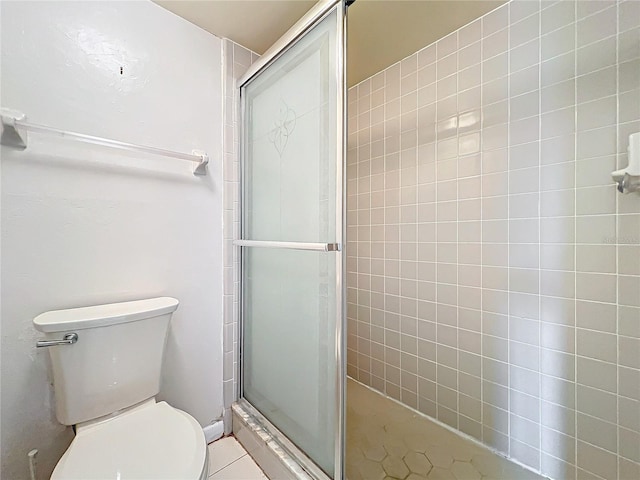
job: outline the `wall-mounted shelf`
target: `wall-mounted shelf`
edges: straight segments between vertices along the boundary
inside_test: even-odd
[[[27,132],[56,136],[75,141],[123,150],[153,154],[197,163],[193,170],[194,175],[206,175],[209,158],[206,153],[195,150],[190,154],[172,151],[159,148],[135,144],[68,131],[61,130],[46,126],[30,123],[25,120],[25,115],[20,112],[2,109],[0,115],[3,129],[0,139],[0,144],[23,150],[27,148],[28,143]]]

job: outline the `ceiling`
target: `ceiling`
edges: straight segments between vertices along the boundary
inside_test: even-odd
[[[153,0],[158,4],[215,35],[222,38],[228,38],[241,45],[259,54],[263,53],[317,2],[313,0]]]
[[[348,82],[350,86],[359,82],[452,32],[504,3],[504,1],[482,0],[417,1],[395,0],[358,0],[349,8],[348,19],[347,70],[348,74]]]
[[[486,13],[502,4],[503,0],[358,0],[349,8],[348,21],[348,84],[352,86]],[[317,2],[306,0],[155,0],[158,4],[219,37],[226,37],[260,54],[266,50]]]

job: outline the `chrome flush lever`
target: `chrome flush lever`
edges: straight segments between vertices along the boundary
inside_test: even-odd
[[[37,341],[36,346],[38,348],[55,346],[62,345],[68,345],[76,343],[78,340],[78,333],[69,333],[64,335],[63,339],[59,340],[45,340]]]

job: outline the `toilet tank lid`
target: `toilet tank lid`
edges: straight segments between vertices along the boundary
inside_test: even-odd
[[[129,322],[171,313],[177,309],[179,303],[177,299],[170,297],[160,297],[149,299],[93,306],[52,311],[43,313],[34,318],[33,322],[36,329],[42,332],[58,332],[81,329],[93,328]]]

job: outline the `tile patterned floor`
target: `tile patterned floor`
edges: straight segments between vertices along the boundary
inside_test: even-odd
[[[225,437],[214,442],[209,445],[209,480],[268,480],[265,475],[243,447],[237,441],[234,437]]]
[[[347,439],[346,470],[348,480],[419,480],[423,479],[480,480],[540,480],[545,478],[524,469],[487,449],[457,435],[403,406],[349,379],[347,390]]]

